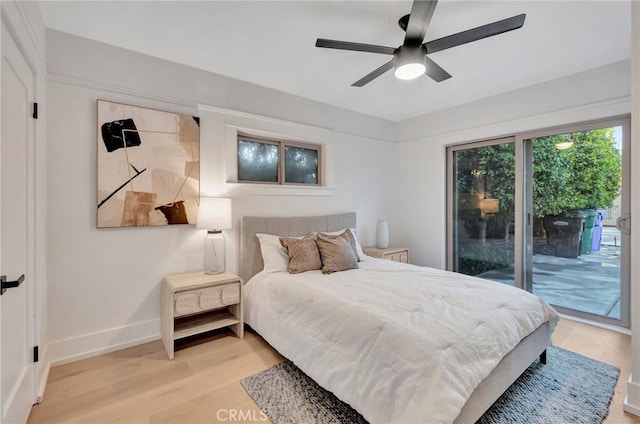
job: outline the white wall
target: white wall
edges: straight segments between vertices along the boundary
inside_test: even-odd
[[[47,189],[49,200],[48,214],[49,338],[49,359],[57,363],[160,337],[160,282],[164,275],[201,270],[204,231],[191,226],[146,228],[96,229],[96,200],[97,98],[164,110],[196,114],[201,117],[201,193],[208,195],[225,195],[233,198],[234,229],[227,232],[227,269],[238,270],[239,220],[243,215],[310,215],[351,211],[357,212],[359,235],[364,245],[373,241],[376,221],[390,215],[391,194],[394,186],[394,145],[386,141],[393,136],[393,128],[390,123],[271,90],[53,31],[48,33],[48,104],[49,140]],[[292,196],[286,189],[283,195],[253,195],[226,183],[228,167],[224,134],[227,124],[298,138],[308,136],[326,143],[330,151],[329,166],[334,182],[329,196]]]
[[[446,145],[512,135],[517,132],[545,128],[626,114],[630,113],[630,60],[610,65],[467,104],[428,115],[399,122],[396,127],[396,138],[399,143],[396,152],[397,186],[393,224],[400,236],[397,242],[410,247],[412,262],[416,264],[444,268],[446,263]]]

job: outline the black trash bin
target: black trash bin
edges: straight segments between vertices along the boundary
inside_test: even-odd
[[[585,226],[586,213],[579,211],[571,211],[562,215],[545,217],[543,221],[544,228],[547,236],[547,243],[551,245],[555,248],[555,256],[571,258],[577,258],[580,253],[580,246],[581,236]]]

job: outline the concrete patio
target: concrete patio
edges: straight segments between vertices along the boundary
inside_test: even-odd
[[[533,293],[543,298],[550,304],[603,316],[620,319],[620,233],[617,229],[610,227],[604,227],[603,232],[602,245],[600,251],[594,251],[590,254],[582,255],[575,259],[538,254],[533,256]],[[513,268],[504,268],[486,272],[476,276],[507,284],[512,285],[514,280]]]

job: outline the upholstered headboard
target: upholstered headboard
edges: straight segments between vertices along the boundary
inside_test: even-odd
[[[356,228],[356,213],[351,212],[341,214],[307,217],[254,217],[246,216],[241,219],[240,262],[240,275],[246,283],[250,278],[263,269],[263,262],[259,243],[256,233],[262,233],[283,236],[301,236],[311,231],[334,231],[346,228]]]

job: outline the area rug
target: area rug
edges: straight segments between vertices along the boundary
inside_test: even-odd
[[[550,347],[547,354],[547,365],[542,365],[536,360],[523,374],[492,406],[476,424],[544,424],[551,423],[564,424],[601,424],[607,414],[619,373],[617,368],[560,348]],[[273,424],[359,424],[367,422],[359,413],[322,388],[290,362],[286,361],[240,381],[243,386]]]

